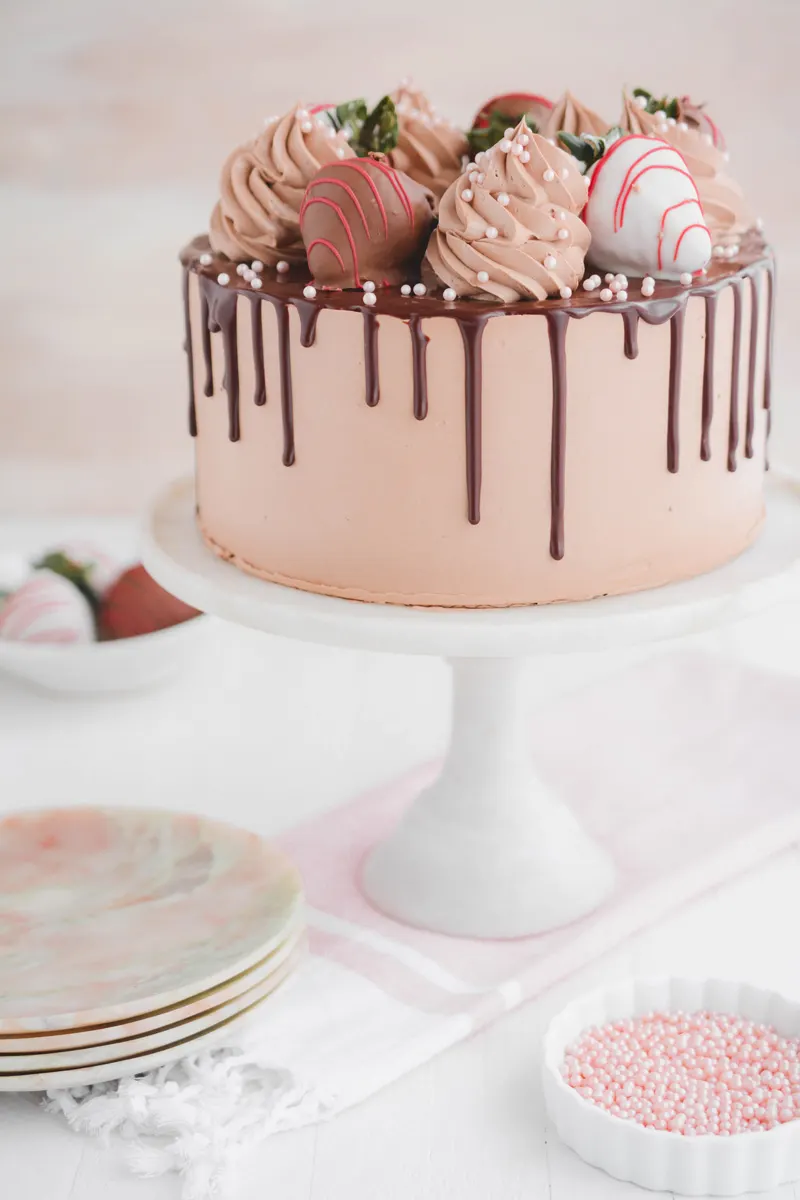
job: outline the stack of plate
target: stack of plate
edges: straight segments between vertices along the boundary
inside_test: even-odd
[[[0,1091],[28,1091],[95,1083],[134,1074],[230,1040],[291,973],[304,949],[301,879],[292,864],[258,835],[198,817],[150,810],[87,808],[14,815],[0,819]]]

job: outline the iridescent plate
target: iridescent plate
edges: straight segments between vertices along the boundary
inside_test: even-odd
[[[197,1017],[181,1020],[177,1023],[142,1036],[132,1037],[109,1044],[98,1043],[79,1049],[65,1050],[48,1053],[17,1053],[0,1056],[0,1089],[3,1076],[90,1067],[111,1060],[124,1063],[126,1059],[135,1057],[194,1038],[234,1017],[251,1010],[278,988],[292,972],[302,957],[303,943],[295,942],[292,953],[285,957],[270,975],[236,998],[211,1009]]]
[[[0,1035],[70,1030],[136,1018],[184,1002],[249,970],[284,942],[301,917],[302,893],[299,873],[285,857],[256,834],[201,817],[155,810],[86,808],[13,815],[0,819]]]

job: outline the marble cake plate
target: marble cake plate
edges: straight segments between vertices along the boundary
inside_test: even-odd
[[[164,1035],[177,1027],[176,1037],[189,1034],[188,1023],[201,1018],[209,1026],[244,1007],[256,997],[256,989],[273,982],[290,958],[294,966],[305,941],[305,926],[299,921],[288,935],[286,941],[249,971],[240,973],[228,983],[147,1015],[124,1022],[87,1026],[82,1028],[49,1033],[16,1034],[0,1037],[0,1072],[18,1068],[17,1056],[30,1055],[42,1059],[49,1053],[61,1055],[85,1048],[95,1049],[100,1045],[124,1052],[124,1046],[147,1035],[160,1033],[162,1044],[174,1039]],[[12,1061],[3,1066],[7,1057]],[[204,1028],[199,1024],[192,1029]]]
[[[225,984],[256,966],[285,942],[301,920],[303,898],[300,877],[293,865],[259,835],[198,816],[147,809],[75,808],[9,815],[0,819],[0,1036],[66,1031],[146,1017]]]
[[[196,525],[193,480],[178,481],[161,496],[151,513],[142,554],[146,568],[162,586],[196,608],[255,629],[301,640],[374,651],[445,656],[453,670],[453,724],[449,751],[438,779],[416,799],[393,834],[367,857],[363,875],[364,892],[377,908],[414,926],[457,935],[501,938],[534,935],[576,920],[601,904],[614,887],[615,867],[556,794],[537,777],[529,756],[524,694],[525,656],[610,650],[698,633],[740,620],[781,601],[800,596],[800,485],[792,476],[773,470],[766,482],[767,521],[758,541],[736,560],[706,575],[649,591],[582,602],[498,610],[426,610],[357,602],[307,593],[247,576],[206,549]]]
[[[304,942],[301,934],[293,939],[281,961],[267,977],[234,999],[193,1018],[178,1019],[176,1023],[143,1035],[112,1042],[104,1041],[102,1028],[95,1031],[95,1044],[81,1048],[41,1053],[17,1053],[0,1055],[0,1091],[5,1081],[25,1074],[93,1067],[110,1061],[123,1064],[128,1060],[179,1044],[184,1045],[205,1032],[223,1026],[231,1019],[254,1009],[283,983],[301,960]]]

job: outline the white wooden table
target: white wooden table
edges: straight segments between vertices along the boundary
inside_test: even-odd
[[[0,678],[0,809],[92,802],[165,804],[225,815],[260,830],[277,831],[441,750],[446,734],[446,675],[438,662],[308,647],[221,625],[207,657],[179,682],[159,692],[110,700],[60,700]],[[486,1030],[330,1124],[276,1137],[248,1155],[235,1200],[605,1200],[648,1195],[583,1165],[547,1127],[538,1080],[538,1042],[547,1019],[573,994],[633,972],[741,975],[800,996],[800,961],[793,932],[800,907],[800,848],[795,848],[642,934]],[[77,1136],[27,1098],[0,1097],[0,1199],[9,1200],[176,1200],[176,1180],[141,1181],[129,1176],[116,1150]],[[705,643],[800,676],[800,644],[795,613],[788,609]],[[17,547],[37,551],[61,536],[87,536],[129,552],[134,544],[133,528],[120,522],[27,520],[0,524],[0,552]],[[632,656],[540,663],[533,686],[542,695],[622,668]],[[769,1200],[800,1200],[800,1185],[771,1192]],[[265,793],[265,775],[278,782]]]

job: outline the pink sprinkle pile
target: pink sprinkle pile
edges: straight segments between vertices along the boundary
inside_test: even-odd
[[[724,1136],[766,1130],[800,1117],[800,1038],[782,1038],[772,1027],[729,1014],[702,1011],[697,1013],[657,1012],[588,1029],[567,1049],[561,1071],[566,1082],[588,1101],[614,1116],[657,1130],[674,1132],[685,1136],[714,1135]]]

